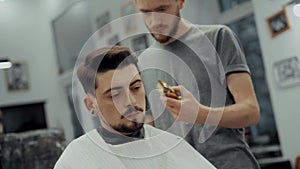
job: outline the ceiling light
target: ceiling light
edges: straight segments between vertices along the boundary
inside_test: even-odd
[[[0,59],[0,69],[6,69],[11,67],[12,65],[12,63],[7,59]]]

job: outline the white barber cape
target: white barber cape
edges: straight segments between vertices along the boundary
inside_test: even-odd
[[[183,139],[170,133],[158,129],[148,125],[144,124],[145,134],[145,139],[134,141],[127,143],[116,145],[106,144],[96,129],[93,130],[73,141],[69,144],[55,165],[54,169],[215,169],[215,167],[209,162]]]

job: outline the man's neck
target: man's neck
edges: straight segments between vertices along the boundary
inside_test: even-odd
[[[170,40],[164,43],[160,43],[163,45],[167,45],[173,42],[178,39],[182,36],[187,32],[189,31],[189,29],[193,26],[189,23],[188,23],[181,18],[181,20],[179,22],[177,31],[170,39]]]
[[[122,144],[138,140],[139,139],[143,139],[144,137],[144,128],[142,127],[141,129],[127,135],[124,135],[120,133],[114,132],[112,132],[108,130],[103,127],[99,127],[97,130],[106,143],[114,145]]]

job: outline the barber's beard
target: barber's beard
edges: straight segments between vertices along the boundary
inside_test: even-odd
[[[165,43],[169,41],[170,39],[174,38],[174,37],[177,32],[179,27],[179,23],[181,19],[180,16],[179,12],[178,14],[174,15],[177,16],[171,25],[168,25],[172,27],[172,28],[169,33],[166,34],[152,33],[151,34],[154,39],[160,43]],[[161,37],[156,37],[156,35],[158,35]],[[152,30],[149,27],[147,28],[150,30]]]

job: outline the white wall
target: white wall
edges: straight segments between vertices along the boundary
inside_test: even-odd
[[[52,36],[51,23],[51,19],[56,11],[58,6],[64,6],[66,1],[57,0],[55,5],[54,0],[41,1],[39,0],[11,0],[0,3],[0,57],[7,56],[13,61],[17,61],[22,60],[27,62],[29,68],[30,84],[30,89],[27,91],[11,93],[7,91],[5,82],[4,71],[0,69],[0,106],[26,103],[30,103],[43,100],[46,101],[46,115],[48,127],[64,128],[67,141],[73,140],[73,130],[70,119],[70,111],[67,102],[64,89],[60,87],[58,80],[58,68],[56,58],[56,53]],[[47,11],[45,7],[50,7]]]
[[[299,46],[300,42],[300,18],[296,18],[292,12],[293,4],[287,7],[288,18],[290,19],[291,29],[274,38],[271,38],[266,23],[266,18],[279,11],[288,0],[274,1],[253,0],[255,15],[259,37],[262,49],[262,52],[265,65],[267,79],[274,110],[279,136],[284,157],[293,160],[293,165],[296,156],[300,155],[300,122],[300,112],[299,107],[300,85],[287,88],[280,88],[276,85],[273,70],[273,66],[274,62],[294,56],[297,56],[300,60],[300,50]]]

